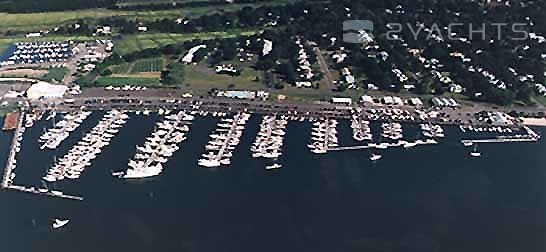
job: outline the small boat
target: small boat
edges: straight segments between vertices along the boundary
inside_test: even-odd
[[[468,147],[472,146],[473,144],[473,143],[469,141],[465,141],[461,143],[463,143],[463,146]]]
[[[52,225],[53,229],[57,229],[62,227],[69,223],[70,221],[69,219],[65,220],[55,219],[55,221]]]
[[[269,165],[264,168],[267,170],[271,170],[278,169],[282,168],[282,165],[277,163],[274,164],[270,165]]]
[[[114,172],[110,173],[113,175],[111,176],[118,177],[123,176],[125,172],[121,171],[117,171],[119,172]]]
[[[376,161],[382,158],[382,156],[378,154],[372,154],[370,158],[371,161]]]
[[[470,154],[471,157],[480,157],[481,155],[481,153],[477,151],[477,145],[475,145],[473,150]]]

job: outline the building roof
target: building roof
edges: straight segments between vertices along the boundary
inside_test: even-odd
[[[63,85],[56,85],[45,82],[39,82],[35,84],[34,84],[28,89],[26,93],[28,98],[30,99],[51,98],[62,98],[65,93],[68,89],[68,87]]]
[[[332,103],[339,103],[350,104],[352,103],[352,99],[351,98],[341,97],[332,97]]]

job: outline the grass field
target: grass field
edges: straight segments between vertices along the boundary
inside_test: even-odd
[[[65,68],[50,68],[52,69],[48,69],[48,73],[45,75],[39,78],[39,79],[47,81],[52,81],[54,80],[60,82],[62,81],[67,72],[67,69]]]
[[[183,8],[153,11],[123,11],[103,9],[96,9],[72,11],[55,12],[33,13],[14,14],[10,13],[0,13],[0,32],[13,31],[28,32],[48,29],[52,29],[53,27],[77,21],[82,19],[89,20],[96,20],[101,18],[117,16],[125,18],[129,20],[134,20],[138,19],[140,22],[144,22],[166,18],[173,20],[180,17],[194,17],[206,14],[210,14],[217,12],[226,11],[226,12],[239,10],[246,6],[254,6],[275,5],[284,4],[290,0],[280,0],[268,3],[242,4],[228,4],[216,6],[209,6],[189,8]]]
[[[113,74],[125,74],[130,72],[131,70],[132,64],[130,63],[122,63],[122,64],[111,66],[110,69],[111,70]]]
[[[157,58],[145,59],[137,60],[137,61],[133,63],[133,66],[131,70],[131,73],[137,73],[156,72],[160,72],[163,70],[164,66],[164,62],[163,58],[159,57]]]
[[[111,77],[122,78],[153,78],[160,79],[160,74],[164,67],[164,60],[161,56],[156,58],[144,59],[138,60],[134,62],[128,63],[124,63],[117,65],[111,66],[110,69],[113,72]]]
[[[159,79],[160,78],[155,78],[133,77],[118,77],[113,76],[109,77],[99,77],[96,81],[96,86],[122,86],[126,85],[143,86],[159,86],[161,85]]]
[[[254,81],[259,74],[258,72],[250,68],[244,69],[240,76],[233,77],[226,75],[220,75],[215,73],[213,69],[208,68],[203,64],[196,65],[187,65],[185,68],[185,85],[181,88],[191,91],[196,95],[205,95],[211,88],[226,89],[230,88],[233,89],[256,90],[264,89],[262,83]]]
[[[260,32],[256,30],[244,31],[234,30],[227,32],[224,31],[220,32],[208,32],[184,34],[164,33],[149,33],[126,36],[116,43],[115,51],[119,54],[124,55],[145,49],[158,47],[196,39],[207,40],[218,38],[231,38],[239,35],[248,36]]]

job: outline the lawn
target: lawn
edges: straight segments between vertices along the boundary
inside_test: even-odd
[[[160,78],[155,78],[133,77],[118,77],[113,76],[109,77],[99,77],[96,81],[96,86],[122,86],[126,85],[141,86],[159,86],[161,85],[159,79]]]
[[[137,60],[137,61],[133,63],[133,66],[131,70],[131,73],[137,73],[156,72],[160,72],[163,70],[164,66],[164,62],[163,58],[159,57],[157,58],[145,59]]]
[[[248,31],[234,30],[230,30],[232,31],[191,33],[186,34],[164,33],[148,33],[126,36],[122,39],[116,42],[116,52],[121,55],[126,55],[143,49],[159,47],[164,45],[187,41],[196,39],[207,40],[218,38],[231,38],[240,35],[247,36],[255,34],[259,31],[253,30]]]
[[[131,70],[132,64],[128,63],[122,63],[122,64],[111,66],[110,69],[111,70],[113,74],[126,74],[130,72]]]
[[[67,69],[65,68],[50,68],[49,70],[48,68],[48,73],[45,75],[40,77],[39,79],[46,81],[52,81],[54,80],[60,82],[62,81],[67,72]]]
[[[257,90],[262,90],[264,87],[262,83],[254,81],[260,74],[255,70],[250,68],[246,68],[242,71],[241,75],[232,77],[228,75],[220,75],[215,73],[213,69],[208,68],[204,63],[201,63],[196,65],[187,65],[185,68],[185,85],[181,88],[186,90],[191,91],[196,95],[205,95],[211,88],[224,89]]]
[[[150,11],[125,11],[102,9],[93,9],[73,11],[35,13],[23,13],[19,14],[5,13],[0,13],[0,32],[12,31],[27,32],[51,29],[56,26],[74,22],[82,19],[96,21],[101,18],[110,17],[123,17],[129,20],[134,20],[138,19],[141,23],[165,18],[174,19],[181,17],[193,17],[225,11],[236,11],[246,6],[252,6],[277,5],[289,2],[289,0],[281,0],[268,3],[257,3],[239,4],[239,3],[198,7],[175,8],[166,10]]]

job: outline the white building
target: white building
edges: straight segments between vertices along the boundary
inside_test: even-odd
[[[63,85],[56,85],[45,82],[39,82],[35,84],[34,84],[28,89],[26,93],[28,98],[31,99],[35,100],[43,98],[49,99],[62,98],[68,89],[68,87]]]
[[[352,104],[352,100],[351,98],[341,97],[332,97],[332,98],[331,102],[334,104],[351,105]]]

